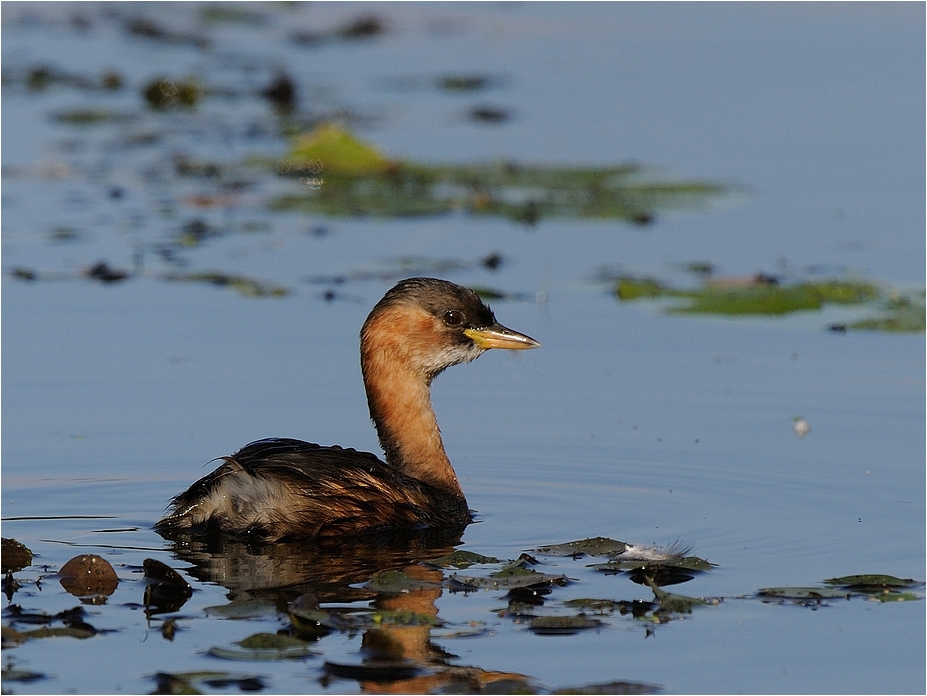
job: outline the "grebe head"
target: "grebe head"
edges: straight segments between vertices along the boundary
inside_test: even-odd
[[[401,281],[380,300],[370,313],[361,332],[362,362],[375,351],[379,355],[397,360],[429,381],[447,367],[474,360],[487,350],[493,348],[519,350],[539,347],[540,343],[528,336],[507,328],[497,322],[491,309],[471,290],[443,280],[428,278],[412,278]]]

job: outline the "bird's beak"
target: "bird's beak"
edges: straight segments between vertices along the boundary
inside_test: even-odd
[[[540,343],[527,335],[514,331],[497,323],[488,327],[476,329],[465,329],[464,334],[471,338],[479,348],[486,350],[494,348],[499,349],[522,350],[540,347]]]

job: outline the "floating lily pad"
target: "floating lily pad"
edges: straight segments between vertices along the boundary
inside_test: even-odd
[[[462,550],[456,550],[440,558],[427,562],[431,565],[443,568],[453,568],[464,569],[472,565],[498,563],[499,559],[493,557],[485,556],[473,552]]]
[[[623,553],[628,547],[627,543],[604,537],[595,537],[586,539],[558,544],[547,545],[539,547],[534,550],[538,553],[551,556],[566,556],[579,557],[584,555],[595,556],[613,556]]]
[[[530,621],[528,628],[533,632],[542,635],[572,635],[581,631],[602,626],[602,621],[586,617],[584,614],[572,616],[541,616]]]
[[[692,612],[695,607],[708,605],[713,603],[701,598],[696,598],[670,593],[660,592],[657,596],[659,607],[655,612],[664,614],[669,613],[687,614]]]
[[[90,638],[98,633],[90,627],[65,626],[63,627],[44,627],[28,631],[16,632],[18,635],[10,635],[10,639],[16,642],[23,642],[26,640],[46,638],[69,637],[80,639]],[[4,639],[8,638],[5,634]]]
[[[453,589],[507,589],[523,588],[546,584],[565,585],[570,581],[565,575],[555,575],[539,573],[529,573],[504,577],[476,577],[452,574],[449,579],[450,584]]]
[[[265,599],[236,600],[224,605],[220,605],[205,607],[204,612],[208,615],[228,619],[244,619],[257,618],[272,615],[277,612],[277,606],[275,602]]]
[[[635,616],[641,616],[658,606],[655,602],[639,600],[624,600],[592,599],[581,598],[564,601],[563,605],[570,608],[578,609],[595,614],[611,614],[617,612],[623,615],[630,613]]]
[[[450,639],[462,639],[486,637],[493,635],[494,631],[487,626],[484,622],[474,621],[469,623],[469,628],[458,629],[456,630],[438,631],[432,632],[433,638],[441,640]]]
[[[890,602],[918,601],[922,598],[912,592],[894,592],[888,590],[873,594],[867,597],[867,601]]]
[[[269,633],[259,633],[248,637],[237,643],[241,648],[233,649],[218,647],[209,648],[209,654],[224,659],[248,661],[299,659],[311,655],[308,643],[302,640],[281,634]]]
[[[592,564],[589,566],[601,572],[612,573],[634,570],[644,568],[661,568],[697,571],[709,571],[712,566],[710,562],[695,556],[690,556],[676,559],[670,558],[663,560],[624,559],[620,556],[605,563]]]
[[[763,588],[758,591],[758,595],[762,597],[769,597],[782,599],[799,600],[844,599],[849,598],[851,593],[844,589],[830,587],[826,588],[816,587],[780,587],[778,588]]]
[[[907,587],[916,586],[922,584],[912,579],[901,579],[891,575],[875,574],[863,574],[859,575],[844,576],[825,580],[825,584],[855,589],[875,589]]]

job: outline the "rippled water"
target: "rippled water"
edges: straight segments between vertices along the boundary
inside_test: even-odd
[[[46,675],[29,683],[4,674],[5,692],[140,692],[156,688],[155,674],[215,670],[257,679],[268,693],[459,690],[449,671],[468,667],[469,688],[522,684],[541,691],[620,681],[677,692],[924,692],[923,601],[889,604],[856,598],[810,607],[759,601],[761,587],[819,586],[826,578],[871,572],[924,580],[924,335],[825,331],[854,312],[830,309],[772,320],[666,316],[655,303],[619,303],[596,276],[603,265],[636,274],[676,275],[679,264],[710,260],[724,275],[861,276],[900,290],[924,288],[924,14],[923,5],[405,5],[239,6],[245,13],[209,23],[201,5],[59,5],[3,3],[3,532],[38,554],[6,606],[4,625],[13,625],[9,605],[51,615],[80,604],[51,575],[77,553],[97,553],[113,564],[121,583],[105,604],[86,607],[95,637],[33,640],[4,650],[5,666]],[[501,591],[412,593],[446,624],[438,628],[388,628],[424,670],[413,682],[376,683],[325,676],[324,662],[361,664],[376,633],[334,632],[313,645],[316,656],[298,661],[237,663],[205,654],[252,634],[286,629],[286,615],[271,610],[237,621],[203,611],[243,595],[287,599],[309,588],[336,603],[318,569],[339,563],[306,550],[223,549],[197,556],[173,548],[149,529],[170,497],[207,471],[211,460],[262,436],[289,436],[377,451],[357,367],[357,332],[368,310],[397,277],[402,257],[472,262],[497,251],[505,261],[497,271],[478,265],[441,274],[458,283],[493,287],[527,299],[492,302],[499,320],[542,341],[541,351],[493,354],[440,376],[433,394],[447,449],[480,522],[467,528],[460,548],[508,560],[540,545],[600,535],[637,543],[686,543],[717,567],[669,591],[723,600],[661,621],[610,613],[598,628],[571,635],[536,635]],[[266,203],[288,183],[246,167],[247,156],[281,157],[289,147],[261,91],[282,68],[298,83],[298,118],[337,116],[395,157],[441,163],[490,160],[603,165],[636,160],[666,175],[732,184],[740,191],[707,209],[660,213],[647,228],[613,221],[543,220],[535,226],[461,214],[401,220],[326,218],[270,211]],[[543,572],[565,574],[575,582],[552,590],[536,613],[564,613],[567,599],[653,600],[650,589],[587,567],[596,560],[538,556]],[[146,617],[141,563],[148,557],[179,569],[196,591],[177,612]],[[214,90],[195,111],[152,112],[139,95],[145,82],[161,75],[197,78]],[[242,275],[289,288],[283,298],[248,298],[222,287],[163,280],[178,269]],[[360,587],[375,565],[404,565],[407,549],[369,566],[355,549],[353,583],[336,602],[358,609],[392,602]],[[294,31],[325,33],[370,12],[384,19],[385,33],[366,40],[291,41]],[[125,88],[109,92],[64,81],[30,91],[25,76],[42,66],[96,81],[108,69],[122,74]],[[177,155],[229,166],[224,179],[176,176]],[[74,108],[103,108],[126,117],[78,128],[53,117]],[[433,86],[445,74],[490,75],[485,91],[449,93]],[[174,243],[184,226],[198,220],[221,232],[195,247]],[[134,275],[105,285],[80,275],[100,260]],[[131,34],[126,27],[142,15],[175,32],[158,40]],[[483,104],[511,113],[501,124],[468,120],[468,111]],[[340,285],[309,283],[311,277],[375,271],[370,278]],[[286,579],[283,592],[244,586],[268,575]],[[208,208],[194,198],[231,192],[232,201]],[[163,619],[174,615],[179,629],[171,641],[162,637]],[[794,415],[812,425],[805,439],[791,431]],[[12,276],[15,267],[40,273],[33,283]],[[209,692],[239,689],[234,684],[198,684]]]

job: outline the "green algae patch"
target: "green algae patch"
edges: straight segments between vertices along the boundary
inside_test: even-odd
[[[279,176],[292,178],[304,185],[298,192],[280,195],[271,202],[270,208],[336,216],[400,217],[433,216],[463,210],[473,215],[503,217],[532,226],[544,218],[617,219],[640,225],[651,223],[658,211],[673,208],[705,207],[710,201],[729,192],[726,186],[700,181],[654,181],[640,165],[626,164],[609,167],[568,167],[518,164],[510,162],[482,164],[430,164],[389,159],[374,145],[365,142],[338,124],[323,124],[296,138],[288,155],[274,165]]]
[[[879,315],[849,324],[849,329],[908,333],[923,333],[927,327],[927,315],[925,311],[924,292],[905,296],[893,295],[887,299]]]
[[[760,282],[740,287],[727,287],[708,283],[700,290],[676,295],[690,300],[688,305],[669,309],[673,313],[696,314],[716,314],[733,316],[754,315],[779,316],[798,311],[809,310],[820,310],[826,304],[852,305],[866,303],[879,297],[879,289],[871,283],[842,281],[827,281],[829,282],[801,283],[790,286]]]
[[[651,277],[620,276],[614,280],[613,293],[621,302],[648,299],[668,299],[673,302],[663,310],[669,314],[701,314],[721,316],[779,317],[802,311],[819,311],[828,306],[870,306],[882,308],[878,316],[847,324],[831,325],[833,331],[844,331],[848,329],[902,332],[925,332],[925,308],[922,293],[903,295],[885,289],[873,282],[842,279],[782,283],[775,277],[759,274],[746,278],[708,278],[697,288],[678,287]]]

